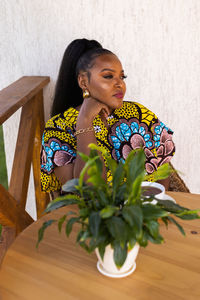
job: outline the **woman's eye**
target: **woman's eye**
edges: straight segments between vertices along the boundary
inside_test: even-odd
[[[121,78],[123,80],[127,78],[127,75],[122,75]]]
[[[104,75],[103,77],[107,79],[112,79],[113,77],[113,75]]]
[[[104,75],[103,77],[106,79],[112,79],[114,77],[111,73],[111,75]],[[120,75],[120,79],[124,80],[125,79],[128,77],[126,75],[122,75],[121,77]]]

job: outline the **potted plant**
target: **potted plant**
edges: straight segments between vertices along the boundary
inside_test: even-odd
[[[149,241],[160,245],[164,240],[159,231],[161,220],[166,226],[171,222],[175,224],[182,234],[185,234],[184,229],[177,222],[174,217],[190,220],[191,219],[200,218],[198,214],[198,210],[190,210],[179,205],[170,200],[165,200],[157,199],[155,195],[148,197],[143,195],[141,187],[143,182],[150,178],[145,172],[145,155],[142,149],[136,150],[131,152],[124,163],[115,161],[103,150],[94,144],[90,144],[91,151],[89,156],[82,153],[78,153],[85,162],[85,165],[78,179],[73,179],[64,184],[63,189],[67,194],[49,203],[45,211],[47,213],[64,206],[72,205],[73,204],[78,206],[78,212],[70,212],[65,214],[58,220],[51,220],[44,222],[38,233],[38,240],[37,247],[43,238],[44,232],[46,228],[56,221],[58,222],[59,232],[65,222],[67,236],[70,235],[74,223],[80,223],[80,229],[77,236],[77,243],[90,253],[95,250],[98,258],[98,267],[99,271],[106,275],[113,277],[119,277],[126,276],[135,270],[135,260],[140,246],[146,247]],[[169,176],[171,170],[169,164],[164,164],[154,174],[155,181],[163,179]],[[100,151],[105,159],[106,166],[111,170],[112,177],[112,181],[108,183],[102,178],[103,164],[98,153]],[[88,180],[84,181],[86,173]]]

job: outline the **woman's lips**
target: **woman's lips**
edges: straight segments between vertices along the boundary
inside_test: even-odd
[[[120,99],[123,98],[123,93],[118,93],[113,96]]]

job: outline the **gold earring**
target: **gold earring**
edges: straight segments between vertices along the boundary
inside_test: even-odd
[[[83,97],[84,99],[90,97],[90,94],[88,90],[86,88],[83,92]]]

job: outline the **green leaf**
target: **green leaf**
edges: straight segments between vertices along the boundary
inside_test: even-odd
[[[115,198],[114,204],[118,206],[120,205],[118,204],[122,204],[123,205],[128,199],[127,189],[126,182],[124,182],[119,188],[117,191],[117,195],[116,193]]]
[[[181,233],[185,236],[185,232],[182,226],[177,222],[176,221],[175,219],[169,216],[168,217],[168,218],[171,222],[175,224]]]
[[[107,206],[109,203],[109,197],[108,199],[109,196],[104,193],[106,192],[102,191],[104,190],[98,189],[97,193],[99,200],[100,204],[104,206]]]
[[[106,223],[107,227],[110,233],[113,237],[115,239],[119,241],[125,241],[126,239],[127,233],[126,229],[126,225],[124,221],[119,217],[114,216],[110,218],[106,221]]]
[[[161,219],[168,229],[168,218],[166,217],[165,217],[161,218]]]
[[[136,242],[137,242],[135,237],[131,237],[133,238],[129,238],[128,246],[128,250],[130,250],[135,246]]]
[[[79,213],[80,217],[84,218],[89,217],[90,211],[88,208],[83,208],[79,210]]]
[[[47,213],[52,211],[61,207],[66,206],[73,204],[78,204],[78,201],[74,199],[66,199],[68,200],[63,200],[57,201],[53,203],[53,201],[49,203],[46,209],[45,208],[45,212],[47,212]]]
[[[164,208],[165,210],[170,212],[174,214],[178,217],[182,219],[187,220],[200,219],[200,217],[198,214],[199,209],[195,210],[191,210],[189,209],[179,205],[170,200],[161,200],[156,198],[156,200],[160,206]]]
[[[159,233],[159,224],[158,222],[153,220],[148,220],[150,221],[146,222],[146,224],[145,224],[147,228],[148,228],[151,235],[156,239],[158,237]]]
[[[90,235],[89,231],[85,230],[87,231],[81,231],[82,233],[80,237],[79,236],[79,241],[82,242],[89,238],[90,236]]]
[[[99,214],[99,212],[92,212],[89,218],[89,227],[90,231],[94,237],[97,237],[99,232],[99,227],[101,222],[101,218]]]
[[[101,257],[101,258],[103,262],[104,257],[105,249],[107,245],[106,243],[101,243],[98,247],[99,253]]]
[[[109,170],[110,169],[112,176],[113,177],[116,171],[118,165],[116,161],[113,159],[109,157],[109,158],[106,159],[108,166]]]
[[[139,230],[141,230],[143,222],[143,216],[142,209],[137,205],[132,205],[130,206],[124,206],[122,210],[122,214],[127,223],[131,226],[131,227],[135,225],[138,229]]]
[[[67,216],[74,214],[76,215],[76,212],[71,211],[67,212],[64,216],[63,214],[63,217],[60,218],[58,222],[58,228],[59,232],[61,232],[62,226],[64,222],[65,221]]]
[[[102,227],[101,225],[99,229],[98,236],[94,239],[96,239],[96,242],[97,246],[98,246],[103,243],[105,243],[109,244],[110,242],[109,237],[110,237],[109,233],[106,229],[106,227],[104,223]]]
[[[99,175],[97,172],[96,174],[90,177],[87,181],[87,183],[92,183],[95,187],[99,187],[106,184],[105,183],[105,182],[103,178],[102,179],[102,175]]]
[[[118,209],[119,211],[119,208],[114,206],[109,206],[111,205],[107,206],[103,209],[100,211],[100,214],[101,218],[108,218],[112,216]]]
[[[131,162],[138,151],[139,150],[132,150],[128,155],[125,161],[125,164],[124,165],[126,170],[128,170],[130,165],[130,161]]]
[[[124,177],[124,165],[122,161],[120,161],[117,167],[113,176],[113,199],[115,199],[118,190],[123,181]]]
[[[188,210],[188,209],[175,203],[174,201],[168,200],[163,200],[157,199],[155,196],[155,198],[158,203],[158,205],[159,205],[167,211],[174,213],[178,213],[179,212]]]
[[[92,237],[89,244],[90,248],[91,251],[92,249],[92,251],[97,248],[101,245],[106,245],[110,243],[107,238],[108,236],[106,232],[99,231],[99,233],[97,239],[96,237]]]
[[[95,157],[98,156],[99,156],[98,151],[96,149],[92,149],[91,148],[90,153],[89,155],[90,159]]]
[[[89,247],[89,251],[90,253],[96,249],[97,247],[96,238],[92,237],[90,240]]]
[[[58,228],[59,232],[61,232],[62,226],[64,222],[65,221],[67,216],[65,215],[59,219],[58,224]]]
[[[146,232],[146,235],[148,239],[151,243],[158,244],[162,244],[164,241],[163,237],[159,234],[158,235],[156,238],[152,236]]]
[[[95,165],[95,161],[100,158],[98,157],[100,156],[95,156],[97,157],[94,157],[87,161],[84,166],[80,174],[79,179],[79,187],[82,187],[83,185],[83,181],[85,173],[86,175],[87,170],[90,166]]]
[[[89,167],[87,173],[89,176],[89,178],[95,175],[97,175],[97,169],[96,165],[92,165],[94,166]],[[97,160],[96,161],[97,163]]]
[[[144,178],[144,172],[142,173],[137,177],[133,183],[132,188],[132,190],[128,201],[129,203],[132,202],[134,203],[135,201],[135,199],[139,198],[139,197],[141,193],[141,185]]]
[[[107,154],[108,156],[108,153],[103,147],[99,146],[95,145],[97,144],[91,143],[87,146],[92,150],[95,150],[100,152],[101,153],[106,156]]]
[[[148,244],[148,235],[144,230],[140,238],[137,239],[139,244],[141,245],[139,246],[146,247]]]
[[[80,229],[77,235],[76,241],[77,243],[80,242],[80,241],[82,237],[85,232],[85,231],[81,229],[81,231]]]
[[[78,217],[71,217],[73,218],[69,219],[66,225],[66,235],[69,236],[72,230],[73,224],[79,221],[80,218]]]
[[[145,221],[147,221],[152,219],[156,219],[161,217],[165,217],[168,216],[168,212],[155,205],[151,204],[146,204],[142,206],[143,216]]]
[[[118,241],[115,241],[114,244],[114,261],[116,265],[118,268],[122,267],[126,259],[127,255],[127,245],[125,244],[123,248]]]
[[[180,213],[176,214],[176,216],[180,218],[185,220],[189,220],[200,219],[200,216],[198,214],[199,209],[197,210],[189,210],[183,211]]]
[[[65,195],[63,196],[58,198],[49,203],[46,209],[45,208],[45,212],[47,212],[47,213],[64,206],[67,206],[73,204],[78,204],[80,202],[80,198],[76,195]]]
[[[153,173],[153,181],[156,181],[165,179],[169,177],[172,172],[174,172],[171,166],[167,163],[165,164],[164,164],[158,167],[158,169],[154,172]],[[150,175],[146,175],[145,178],[145,180],[149,180],[150,177],[152,181],[152,177]]]
[[[100,160],[100,156],[99,159],[96,160],[96,168],[98,173],[101,177],[102,178],[103,167],[103,163],[101,159]]]
[[[199,216],[196,214],[188,214],[182,215],[176,214],[177,217],[183,220],[190,220],[199,219]]]
[[[62,189],[64,192],[73,193],[77,193],[78,190],[77,187],[79,183],[79,179],[77,178],[73,178],[75,179],[72,179],[68,181],[63,185],[62,184]]]
[[[79,242],[79,245],[88,252],[90,253],[90,250],[88,246],[84,240],[83,242]]]
[[[1,236],[3,227],[1,223],[0,226],[0,238]]]
[[[144,173],[145,167],[145,160],[146,158],[143,149],[138,149],[140,150],[133,151],[129,154],[127,158],[125,163],[125,167],[127,171],[127,184],[129,188],[129,192],[131,192],[131,190],[133,183],[138,176]]]
[[[84,162],[86,162],[91,158],[89,156],[81,152],[77,152],[81,158]]]
[[[39,228],[38,235],[38,240],[36,246],[37,249],[39,245],[39,244],[42,240],[44,235],[44,232],[46,229],[48,227],[53,223],[57,221],[52,219],[51,220],[45,221],[40,229]]]

